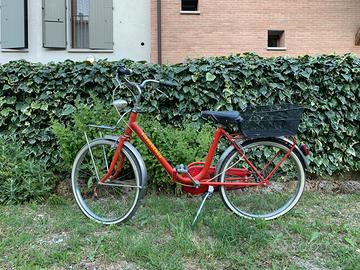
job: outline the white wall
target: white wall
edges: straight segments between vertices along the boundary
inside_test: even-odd
[[[113,13],[114,45],[114,49],[112,53],[96,52],[87,49],[85,52],[70,52],[71,48],[70,21],[69,15],[70,9],[70,0],[68,0],[67,19],[68,50],[62,50],[46,49],[42,47],[42,0],[28,0],[28,11],[29,47],[27,52],[14,51],[10,52],[0,51],[0,63],[3,63],[14,60],[24,59],[31,62],[41,62],[46,63],[52,61],[58,62],[68,59],[79,61],[85,60],[89,55],[93,55],[97,59],[101,59],[106,58],[110,60],[118,60],[124,58],[128,58],[134,60],[143,60],[150,61],[151,43],[150,12],[150,0],[113,0],[114,9]],[[145,46],[140,46],[143,41]]]

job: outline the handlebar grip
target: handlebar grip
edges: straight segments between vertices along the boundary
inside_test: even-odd
[[[166,81],[159,81],[159,85],[162,86],[176,88],[178,85],[174,83]]]
[[[119,76],[126,75],[130,75],[131,73],[131,71],[130,70],[125,68],[125,66],[120,65],[117,70],[117,75]]]

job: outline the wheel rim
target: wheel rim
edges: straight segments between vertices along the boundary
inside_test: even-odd
[[[73,191],[77,202],[80,208],[85,215],[101,223],[108,224],[114,224],[125,220],[130,217],[136,206],[139,197],[140,183],[140,179],[136,164],[130,153],[124,147],[121,156],[123,159],[123,163],[121,172],[117,178],[102,184],[99,183],[97,175],[101,179],[106,173],[110,165],[116,149],[114,143],[109,141],[95,141],[90,144],[90,149],[86,146],[79,154],[73,169]],[[119,161],[116,166],[119,166]]]
[[[270,179],[270,187],[248,187],[244,188],[232,187],[228,188],[221,186],[221,193],[224,201],[229,208],[238,215],[250,218],[272,219],[284,214],[290,210],[297,202],[300,198],[304,187],[304,181],[305,175],[300,161],[294,152],[292,152]],[[263,175],[268,175],[285,154],[288,152],[288,148],[278,143],[267,141],[269,142],[257,142],[244,146],[244,151],[249,159]],[[227,172],[221,176],[221,182],[229,182],[234,181],[237,176],[231,175],[229,168],[244,168],[252,172],[248,164],[241,158],[239,158],[239,154],[235,151],[232,155],[225,163],[223,167]],[[247,175],[247,182],[253,183],[260,181],[256,178],[254,172],[250,175]],[[241,181],[245,181],[243,177]]]

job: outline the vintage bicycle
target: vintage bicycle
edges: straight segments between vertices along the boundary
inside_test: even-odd
[[[282,216],[293,208],[299,200],[304,190],[305,180],[305,170],[308,165],[307,158],[309,151],[305,144],[298,144],[295,137],[304,107],[290,104],[250,107],[241,112],[235,111],[202,111],[201,116],[205,119],[214,122],[217,127],[205,161],[197,161],[187,165],[181,164],[173,167],[160,152],[137,123],[137,118],[140,108],[142,93],[150,86],[156,87],[160,94],[166,94],[157,87],[177,87],[173,83],[149,79],[139,84],[129,80],[130,71],[121,65],[116,72],[116,79],[119,85],[123,84],[132,92],[135,99],[132,109],[123,112],[128,105],[127,101],[115,99],[116,87],[113,94],[113,104],[121,117],[115,126],[105,126],[91,125],[87,127],[104,130],[112,133],[121,131],[121,135],[104,135],[91,141],[85,131],[86,143],[78,153],[74,161],[72,171],[72,188],[78,206],[88,218],[104,224],[113,224],[125,222],[133,216],[146,192],[148,181],[146,166],[142,157],[132,143],[132,134],[137,135],[164,168],[174,182],[179,183],[184,191],[196,195],[202,195],[202,201],[194,218],[195,222],[206,200],[215,192],[219,192],[224,204],[235,214],[244,218],[269,220]],[[221,138],[225,139],[229,145],[214,165],[213,161]],[[127,124],[122,131],[118,127],[122,120]],[[125,122],[124,117],[129,114],[129,121]]]

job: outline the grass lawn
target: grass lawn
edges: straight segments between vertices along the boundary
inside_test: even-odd
[[[192,218],[200,202],[198,198],[173,197],[153,194],[147,195],[134,218],[124,225],[112,226],[104,226],[89,220],[83,216],[72,200],[67,200],[57,197],[52,197],[44,204],[31,203],[17,206],[0,206],[0,269],[227,269],[360,269],[360,195],[327,195],[316,193],[309,193],[304,195],[297,206],[288,214],[274,221],[250,221],[232,215],[225,207],[217,194],[207,203],[196,227],[191,227]]]

